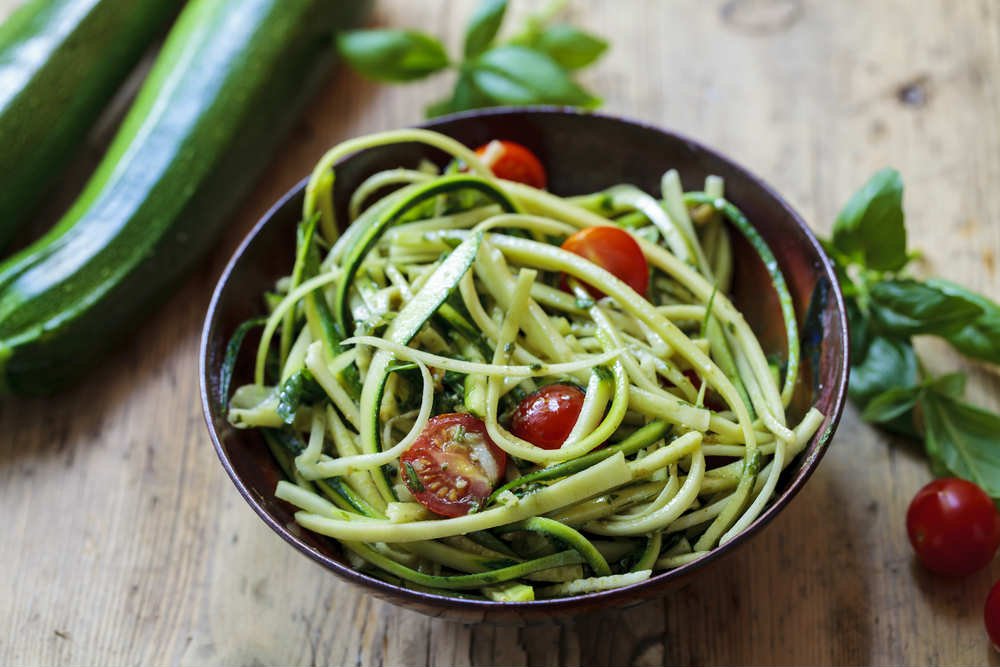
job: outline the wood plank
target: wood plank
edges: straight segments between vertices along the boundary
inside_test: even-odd
[[[350,135],[415,123],[423,105],[446,93],[451,75],[407,86],[375,86],[342,69],[319,98],[233,222],[218,251],[117,355],[83,385],[52,401],[4,401],[0,409],[0,519],[7,529],[0,546],[0,627],[0,663],[76,663],[452,665],[741,664],[997,664],[981,629],[981,604],[1000,566],[961,581],[942,581],[915,568],[904,532],[905,505],[929,476],[922,459],[865,426],[849,411],[827,458],[801,495],[763,534],[715,569],[661,600],[627,610],[525,628],[462,625],[427,618],[369,598],[291,550],[246,507],[217,464],[202,423],[197,394],[197,341],[211,286],[240,237],[279,195],[303,176],[326,147]],[[1000,298],[995,256],[1000,248],[1000,200],[993,194],[1000,175],[1000,9],[991,0],[887,0],[883,2],[799,0],[653,1],[608,2],[573,0],[571,19],[612,38],[613,51],[583,79],[607,99],[604,109],[677,129],[728,153],[780,189],[820,232],[828,229],[841,203],[875,168],[892,163],[905,175],[911,244],[928,255],[921,270],[945,276]],[[381,0],[376,19],[379,24],[416,27],[444,36],[457,49],[471,0]],[[994,407],[1000,386],[995,371],[976,369],[971,394]],[[932,369],[952,368],[958,358],[940,345],[922,344]],[[522,17],[530,3],[514,2],[513,15]],[[0,0],[0,16],[18,3]]]

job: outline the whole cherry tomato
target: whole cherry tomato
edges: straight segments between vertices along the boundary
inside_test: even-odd
[[[627,284],[640,295],[645,295],[649,280],[649,268],[640,246],[631,235],[618,227],[606,226],[597,226],[583,229],[569,236],[562,245],[563,249],[583,257],[605,269]],[[587,290],[596,298],[601,298],[605,294],[588,285]]]
[[[494,444],[487,433],[485,424],[473,415],[461,413],[448,413],[431,418],[417,439],[400,457],[401,475],[416,500],[434,513],[450,517],[465,515],[474,508],[478,509],[503,476],[506,464],[506,454]]]
[[[584,403],[585,393],[575,386],[566,384],[552,384],[541,388],[523,399],[514,411],[511,418],[511,432],[518,437],[542,448],[552,450],[560,448],[576,423]]]
[[[518,182],[543,190],[548,182],[545,170],[538,158],[528,149],[522,145],[511,141],[503,140],[494,140],[476,149],[476,153],[498,178]]]
[[[990,563],[1000,545],[1000,515],[990,497],[979,487],[971,482],[957,478],[941,478],[933,481],[922,488],[911,501],[907,514],[906,523],[910,541],[920,561],[927,569],[940,574],[958,576],[970,574],[981,569]]]
[[[984,608],[984,620],[987,633],[995,649],[1000,650],[1000,581],[998,581],[992,587],[987,597]]]

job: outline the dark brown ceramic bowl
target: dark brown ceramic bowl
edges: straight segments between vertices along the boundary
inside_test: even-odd
[[[580,596],[523,603],[502,603],[456,599],[403,589],[363,574],[346,565],[336,541],[298,528],[293,520],[293,508],[273,496],[280,471],[257,433],[233,429],[226,421],[220,389],[220,368],[228,339],[239,323],[262,312],[262,293],[290,270],[305,181],[296,186],[265,215],[237,250],[218,283],[205,321],[201,351],[201,390],[206,421],[219,458],[241,494],[265,522],[294,547],[348,581],[358,584],[375,596],[431,615],[473,620],[518,622],[634,603],[663,594],[675,582],[708,570],[708,566],[740,547],[780,512],[802,487],[823,456],[842,412],[848,376],[848,342],[844,303],[831,266],[807,225],[778,194],[756,177],[718,153],[684,137],[651,126],[614,117],[548,108],[525,110],[489,110],[443,118],[425,125],[474,147],[494,138],[512,139],[533,149],[548,169],[550,191],[564,195],[587,193],[618,183],[632,183],[656,194],[663,171],[677,168],[687,189],[700,189],[707,174],[724,176],[727,197],[743,210],[772,249],[789,284],[802,333],[803,369],[789,416],[794,422],[813,404],[827,416],[805,451],[785,470],[771,505],[744,533],[702,559],[625,588]],[[784,354],[784,334],[777,300],[761,261],[734,231],[735,287],[733,298],[761,340],[766,352]],[[336,199],[342,206],[350,192],[374,170],[416,165],[420,159],[445,160],[436,150],[409,143],[372,150],[350,157],[337,166]],[[254,340],[247,340],[232,386],[249,381]]]

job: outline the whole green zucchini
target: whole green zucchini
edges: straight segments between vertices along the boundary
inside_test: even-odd
[[[0,248],[26,222],[49,185],[59,176],[108,102],[149,45],[181,7],[184,0],[31,0],[0,24],[0,200]]]
[[[156,307],[178,277],[209,249],[235,207],[251,187],[281,139],[332,65],[334,30],[356,24],[369,5],[364,0],[192,0],[181,13],[134,104],[100,165],[75,204],[48,235],[0,265],[0,391],[19,394],[48,394],[84,373],[135,325],[138,317]]]

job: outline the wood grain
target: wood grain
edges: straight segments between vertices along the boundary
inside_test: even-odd
[[[930,476],[921,458],[862,424],[852,410],[845,416],[831,451],[801,496],[763,534],[713,572],[662,600],[625,611],[526,628],[465,626],[430,619],[368,598],[289,549],[244,504],[217,463],[202,423],[196,385],[198,335],[211,287],[239,239],[271,202],[306,173],[325,147],[351,135],[418,122],[423,105],[444,94],[450,76],[407,86],[383,87],[339,70],[232,223],[221,246],[134,338],[83,385],[51,401],[6,401],[0,407],[0,570],[0,664],[656,665],[661,664],[998,664],[982,632],[981,604],[1000,567],[957,582],[930,577],[914,566],[903,526],[907,500]],[[720,148],[778,187],[820,232],[827,231],[841,203],[876,168],[892,163],[904,173],[911,244],[927,253],[924,268],[1000,298],[995,258],[1000,248],[1000,126],[1000,6],[992,0],[845,0],[573,1],[572,20],[610,37],[615,48],[584,80],[605,97],[605,109],[671,127]],[[472,0],[381,0],[376,16],[378,24],[419,27],[458,44]],[[994,371],[974,370],[972,395],[996,408],[1000,384]],[[933,368],[953,367],[958,358],[940,346],[922,345]],[[515,20],[531,3],[514,1]],[[19,3],[0,0],[0,14]]]

